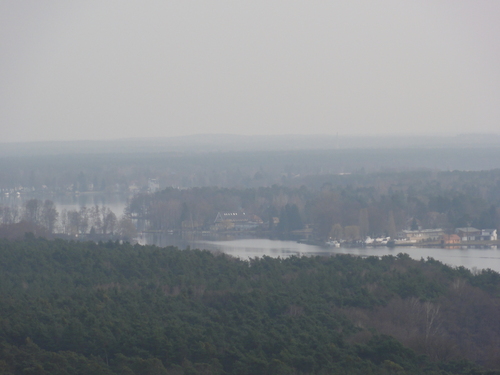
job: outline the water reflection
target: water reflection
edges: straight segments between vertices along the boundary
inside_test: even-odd
[[[36,194],[22,194],[18,195],[14,194],[4,195],[6,194],[0,195],[0,205],[9,207],[16,206],[21,209],[28,200],[35,198],[43,201],[47,199],[52,200],[55,204],[57,210],[60,214],[63,209],[68,210],[80,210],[80,208],[85,207],[89,208],[96,205],[108,207],[119,217],[123,214],[127,203],[128,195],[124,194],[99,193],[61,194]]]
[[[160,246],[176,246],[182,249],[187,247],[196,248],[225,253],[243,259],[266,256],[275,257],[304,256],[328,256],[336,254],[348,254],[365,257],[372,256],[396,255],[400,253],[406,253],[412,258],[418,260],[430,257],[452,266],[463,266],[469,269],[490,269],[500,272],[500,252],[496,247],[482,248],[465,248],[461,246],[457,248],[435,248],[401,247],[390,248],[386,247],[375,247],[353,248],[342,247],[338,248],[330,247],[323,247],[305,244],[294,241],[286,241],[257,238],[214,238],[209,235],[201,236],[186,236],[182,239],[178,236],[161,234],[156,236],[149,234],[142,238],[144,244],[156,244]]]

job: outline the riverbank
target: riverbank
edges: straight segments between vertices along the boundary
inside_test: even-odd
[[[451,244],[444,244],[440,242],[433,242],[417,243],[414,245],[421,247],[434,247],[451,248],[474,247],[480,248],[485,247],[500,246],[500,241],[470,241]],[[402,246],[408,246],[407,244]]]

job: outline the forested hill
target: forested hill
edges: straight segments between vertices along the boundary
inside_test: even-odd
[[[22,241],[0,240],[0,374],[500,374],[500,323],[498,316],[500,301],[500,275],[492,271],[473,273],[463,268],[453,269],[433,260],[415,261],[404,255],[366,258],[347,256],[276,259],[266,257],[245,262],[226,255],[215,255],[207,251],[135,246],[110,242],[104,244],[51,241],[28,236]]]

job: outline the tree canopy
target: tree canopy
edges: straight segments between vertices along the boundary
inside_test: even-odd
[[[272,258],[266,257],[245,261],[204,251],[113,243],[51,241],[28,236],[22,241],[0,240],[0,367],[4,373],[71,374],[351,374],[393,374],[450,374],[481,373],[479,365],[500,370],[496,353],[500,327],[496,312],[500,290],[500,275],[492,271],[473,273],[463,268],[453,269],[433,260],[416,262],[405,255],[363,258],[353,256]]]

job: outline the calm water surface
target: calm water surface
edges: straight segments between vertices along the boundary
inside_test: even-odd
[[[347,248],[328,248],[298,243],[293,241],[282,241],[266,239],[240,239],[227,241],[211,241],[199,240],[194,242],[191,247],[226,253],[242,259],[265,256],[276,257],[288,257],[293,255],[300,256],[304,255],[309,256],[318,255],[327,256],[335,254],[349,254],[366,257],[371,256],[396,255],[400,253],[406,253],[412,258],[418,260],[431,257],[451,266],[463,266],[469,269],[484,269],[489,268],[500,273],[500,250],[490,248],[486,249],[453,249],[431,248],[403,247],[389,248],[385,247]]]

